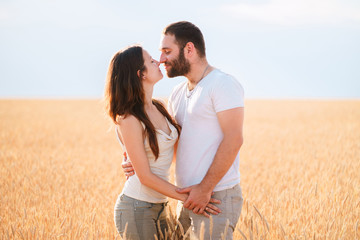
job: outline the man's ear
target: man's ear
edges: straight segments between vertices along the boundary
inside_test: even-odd
[[[184,54],[188,56],[192,56],[195,52],[196,50],[194,44],[192,42],[188,42],[185,46],[184,50]]]

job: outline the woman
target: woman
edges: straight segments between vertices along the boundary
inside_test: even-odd
[[[143,50],[141,46],[131,46],[115,54],[111,61],[108,72],[105,94],[108,113],[116,125],[116,131],[119,141],[137,173],[127,180],[122,191],[117,200],[114,211],[116,228],[123,238],[127,222],[126,237],[132,239],[149,239],[159,235],[160,230],[164,232],[166,225],[166,210],[167,196],[182,201],[186,201],[187,195],[175,192],[176,186],[168,182],[170,173],[170,167],[174,154],[174,147],[180,133],[180,128],[170,116],[161,102],[152,99],[153,87],[163,76],[159,68],[159,63],[151,57],[147,51]],[[157,229],[157,221],[159,221],[161,229]],[[208,204],[212,209],[216,209],[214,205]]]

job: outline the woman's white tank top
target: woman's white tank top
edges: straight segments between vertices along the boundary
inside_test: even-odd
[[[149,161],[150,168],[153,173],[164,180],[169,181],[170,172],[170,168],[173,157],[174,151],[174,145],[178,138],[178,133],[175,127],[166,119],[166,121],[171,131],[169,135],[159,129],[156,129],[156,135],[158,143],[159,149],[159,155],[155,162],[155,157],[149,145],[148,137],[146,137],[144,141],[144,145],[147,157]],[[143,201],[154,203],[161,203],[167,201],[167,197],[148,187],[142,184],[141,183],[138,177],[135,172],[135,175],[131,176],[125,183],[122,193],[130,197]],[[120,139],[118,132],[116,128],[116,134],[124,152],[126,152],[126,148]],[[141,122],[141,123],[145,130],[145,125]],[[128,155],[128,160],[131,161],[131,160]]]

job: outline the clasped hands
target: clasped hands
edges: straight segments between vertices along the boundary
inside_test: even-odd
[[[220,204],[221,202],[222,201],[212,198],[213,192],[207,192],[203,190],[200,184],[196,184],[185,188],[175,190],[179,193],[185,194],[183,193],[188,194],[188,196],[186,200],[183,204],[184,207],[188,209],[193,211],[196,214],[203,215],[210,218],[210,214],[216,215],[222,212],[221,211],[220,209],[211,203]]]
[[[176,189],[177,192],[183,194],[189,194],[186,200],[183,204],[184,207],[192,211],[196,214],[203,215],[210,218],[210,214],[216,215],[222,212],[221,210],[213,204],[220,204],[222,201],[212,198],[213,192],[208,192],[203,190],[200,184],[196,184],[185,188],[180,188]],[[126,179],[135,174],[134,170],[131,163],[127,161],[125,157],[122,166]]]

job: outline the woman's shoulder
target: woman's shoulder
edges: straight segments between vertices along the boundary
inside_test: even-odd
[[[131,114],[126,114],[128,115],[117,116],[116,121],[119,127],[122,128],[122,127],[127,128],[138,127],[142,127],[141,121],[133,115]]]

